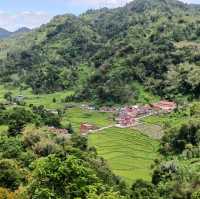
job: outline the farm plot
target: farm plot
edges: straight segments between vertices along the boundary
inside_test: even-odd
[[[164,134],[163,129],[161,126],[154,124],[150,124],[142,122],[139,123],[133,127],[134,129],[139,131],[144,134],[152,138],[157,139],[161,139]]]
[[[151,166],[155,158],[159,155],[157,152],[159,146],[159,142],[144,135],[135,130],[131,129],[110,128],[105,130],[100,133],[90,134],[89,137],[89,145],[96,147],[98,154],[107,160],[108,164],[115,174],[125,179],[127,183],[131,184],[135,180],[139,179],[150,180]]]
[[[114,124],[113,118],[113,114],[111,113],[107,113],[99,112],[91,110],[85,110],[78,107],[74,107],[67,110],[62,122],[64,125],[70,122],[75,130],[78,132],[80,127],[81,123],[88,123],[94,125],[98,127],[103,127],[108,126]]]

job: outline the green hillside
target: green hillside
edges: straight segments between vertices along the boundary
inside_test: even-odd
[[[148,91],[160,96],[174,99],[184,96],[189,100],[199,97],[199,51],[195,51],[199,41],[200,30],[199,11],[199,6],[193,6],[185,4],[175,0],[136,0],[121,8],[112,9],[90,10],[80,16],[68,15],[57,16],[49,23],[19,39],[11,39],[1,44],[3,49],[1,54],[3,58],[1,66],[1,74],[0,78],[2,82],[8,82],[17,85],[26,85],[32,88],[34,93],[51,92],[67,89],[73,89],[76,93],[76,98],[81,99],[91,99],[101,103],[124,103],[130,100],[138,98],[138,88],[132,83],[137,82],[142,85]]]

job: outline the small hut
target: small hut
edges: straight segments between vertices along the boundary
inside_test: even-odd
[[[98,128],[94,125],[86,123],[82,123],[80,127],[80,132],[81,134],[85,134],[92,130],[96,130]]]

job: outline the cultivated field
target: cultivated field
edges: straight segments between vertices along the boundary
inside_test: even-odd
[[[150,124],[142,122],[140,122],[140,123],[134,126],[133,129],[137,130],[146,135],[152,138],[157,139],[161,139],[163,135],[164,134],[163,129],[161,126],[154,124]]]
[[[116,174],[122,177],[130,184],[135,180],[141,178],[145,180],[150,180],[151,168],[153,161],[158,155],[157,151],[159,146],[159,142],[152,139],[142,134],[135,130],[129,129],[112,128],[104,130],[98,133],[90,134],[89,137],[89,146],[95,146],[99,155],[103,157],[107,160],[109,165],[114,172]]]
[[[112,113],[103,113],[95,111],[89,110],[85,110],[78,107],[74,107],[67,110],[65,115],[64,116],[62,124],[68,123],[70,122],[75,130],[78,132],[81,123],[88,123],[94,125],[98,127],[103,127],[108,126],[112,124],[114,124],[113,115]]]
[[[142,119],[144,123],[152,125],[158,125],[165,129],[165,128],[173,126],[173,127],[177,126],[178,127],[187,122],[191,120],[195,120],[199,122],[200,121],[198,117],[184,116],[176,114],[171,113],[173,114],[169,115],[171,114],[167,115],[155,115],[147,117]]]

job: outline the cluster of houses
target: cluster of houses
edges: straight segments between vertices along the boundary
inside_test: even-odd
[[[163,100],[162,101],[152,104],[152,108],[157,111],[160,111],[165,113],[169,113],[173,111],[173,110],[177,108],[177,104],[174,102]]]
[[[177,106],[175,102],[172,102],[164,100],[163,101],[159,101],[159,102],[148,105],[140,106],[129,106],[125,107],[120,110],[117,118],[116,119],[119,128],[120,127],[129,127],[134,125],[137,121],[137,119],[150,115],[164,113],[169,113],[173,111]]]
[[[114,107],[109,107],[103,106],[105,107],[101,107],[99,110],[99,112],[103,112],[112,113],[117,113],[115,112],[119,110],[118,109]]]
[[[163,100],[156,103],[154,103],[142,106],[126,106],[122,108],[104,107],[100,108],[99,111],[100,112],[116,113],[114,114],[117,115],[116,119],[115,119],[117,124],[115,125],[118,127],[125,128],[129,127],[134,126],[141,117],[145,117],[151,115],[165,113],[169,113],[176,109],[177,105],[175,102],[167,101],[168,100]],[[81,134],[86,134],[94,130],[98,129],[97,127],[91,124],[86,123],[82,123],[84,124],[81,124],[80,129]],[[93,108],[89,107],[89,111],[90,110],[95,110],[95,108]],[[85,106],[83,107],[87,109],[88,107]]]
[[[118,109],[114,107],[110,107],[104,106],[98,109],[94,106],[90,105],[83,104],[82,103],[81,108],[87,110],[92,110],[90,111],[94,110],[98,110],[100,112],[105,112],[110,113],[108,112],[112,113],[115,113]]]
[[[144,106],[129,106],[125,107],[120,110],[117,118],[116,119],[117,123],[119,127],[126,127],[133,126],[136,122],[137,118],[147,115],[153,114],[152,113],[152,109],[150,105],[146,105]]]
[[[85,104],[82,104],[81,107],[82,109],[91,110],[95,110],[97,109],[93,106]]]

